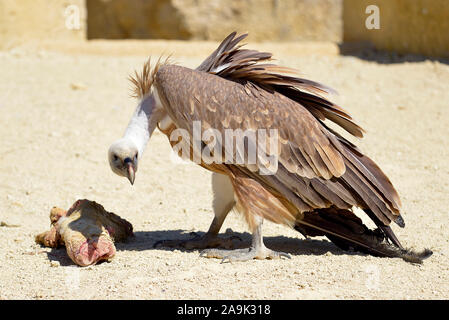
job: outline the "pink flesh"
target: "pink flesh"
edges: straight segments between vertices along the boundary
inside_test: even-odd
[[[76,263],[82,266],[87,266],[112,257],[115,255],[115,247],[111,242],[101,236],[98,240],[87,240],[80,246],[79,250],[75,254]]]

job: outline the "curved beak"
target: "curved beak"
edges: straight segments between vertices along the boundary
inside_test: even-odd
[[[128,175],[127,177],[131,184],[132,185],[134,184],[135,176],[135,171],[131,163],[130,165],[129,163],[128,167],[128,171],[127,169]]]
[[[128,158],[126,159],[125,160],[125,164],[127,168],[127,177],[131,184],[132,185],[134,184],[135,178],[135,170],[133,164],[134,163]],[[129,159],[129,161],[127,160]]]

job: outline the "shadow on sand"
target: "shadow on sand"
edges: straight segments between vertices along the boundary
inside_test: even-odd
[[[279,236],[269,237],[264,237],[264,244],[271,249],[288,253],[292,255],[323,255],[329,252],[335,255],[364,255],[366,254],[355,252],[347,252],[340,249],[332,243],[324,239],[322,240],[302,239],[291,237]],[[182,247],[163,247],[162,245],[154,246],[158,241],[165,240],[187,240],[195,237],[204,235],[204,232],[191,232],[179,230],[143,231],[139,231],[135,232],[135,237],[131,238],[126,243],[117,243],[116,247],[118,251],[122,251],[131,250],[135,251],[156,250],[162,250],[171,251],[178,250],[184,252],[191,252],[195,251],[199,252],[202,250],[189,250]],[[251,242],[251,236],[248,232],[242,233],[238,233],[229,229],[218,236],[225,237],[236,236],[242,240],[233,240],[235,248],[246,248],[250,246]]]
[[[182,247],[163,247],[162,245],[154,246],[158,241],[165,240],[187,240],[197,236],[202,236],[205,232],[197,232],[195,233],[179,229],[177,230],[143,231],[138,231],[134,232],[134,237],[130,237],[126,242],[115,243],[117,251],[139,251],[156,250],[173,251],[178,250],[182,252],[199,252],[202,250],[189,250]],[[323,255],[329,252],[334,255],[359,255],[366,256],[366,254],[357,252],[350,252],[342,250],[337,247],[331,242],[325,239],[321,240],[303,239],[281,236],[276,236],[272,237],[264,237],[265,245],[271,249],[284,252],[293,256],[310,255]],[[65,247],[51,249],[47,254],[49,261],[58,261],[61,266],[69,266],[74,264],[68,256]],[[227,230],[226,233],[220,234],[220,237],[225,237],[236,236],[242,240],[234,240],[235,248],[247,248],[251,243],[251,236],[248,232],[240,233]]]
[[[339,44],[340,54],[346,56],[353,56],[363,60],[374,62],[381,64],[392,64],[408,62],[410,63],[417,62],[430,61],[435,62],[437,61],[444,64],[449,64],[449,58],[428,57],[423,55],[413,54],[402,54],[380,50],[376,49],[371,43],[367,42],[348,42]]]

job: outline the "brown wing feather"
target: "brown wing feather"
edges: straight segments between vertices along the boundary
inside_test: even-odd
[[[294,70],[270,64],[262,64],[258,62],[271,60],[271,54],[250,50],[245,50],[237,45],[246,35],[235,38],[235,32],[226,38],[219,47],[197,70],[208,72],[237,83],[230,92],[224,90],[225,82],[218,84],[214,77],[205,79],[194,73],[189,73],[186,69],[168,72],[174,77],[166,82],[168,86],[172,83],[183,83],[185,88],[183,97],[194,96],[188,105],[194,109],[190,117],[184,118],[181,127],[188,126],[195,120],[200,120],[205,117],[207,124],[215,128],[272,128],[280,125],[281,142],[280,153],[280,171],[275,176],[264,179],[264,183],[277,190],[301,211],[306,211],[333,205],[345,209],[355,205],[364,208],[370,208],[382,224],[389,224],[390,220],[399,221],[400,200],[390,181],[376,165],[368,157],[364,156],[349,142],[325,126],[321,121],[328,119],[336,123],[352,134],[361,137],[364,130],[353,122],[352,118],[345,110],[320,96],[332,90],[318,83],[304,79],[283,75]],[[176,113],[182,114],[182,98],[167,102],[177,107],[172,116],[176,119]],[[229,96],[236,99],[230,105]],[[192,88],[188,88],[188,84],[194,84]],[[207,104],[214,104],[213,108]]]
[[[382,224],[388,225],[390,221],[398,219],[400,203],[396,192],[388,179],[373,162],[361,154],[342,138],[329,130],[307,111],[288,98],[275,92],[271,93],[212,75],[177,66],[166,65],[159,69],[155,86],[168,112],[178,127],[192,131],[192,121],[201,121],[204,129],[211,127],[223,132],[226,128],[239,129],[278,128],[280,133],[279,168],[275,175],[262,178],[256,173],[246,173],[269,188],[276,190],[297,208],[299,212],[334,206],[345,209],[355,206],[372,210]]]
[[[341,176],[345,171],[345,166],[343,158],[338,150],[333,146],[321,124],[306,110],[288,98],[275,92],[271,93],[258,89],[223,79],[213,75],[188,69],[183,67],[167,65],[161,67],[157,74],[156,87],[160,96],[166,101],[165,106],[168,112],[179,128],[188,129],[192,134],[194,121],[201,121],[203,129],[208,126],[219,130],[225,138],[224,130],[229,129],[253,130],[264,129],[278,129],[280,139],[278,156],[279,162],[288,168],[291,172],[299,174],[305,170],[310,176],[328,178]],[[216,108],[208,107],[215,100],[220,107]],[[177,82],[178,86],[171,86]]]
[[[246,33],[235,38],[237,32],[232,32],[211,55],[197,68],[197,70],[212,73],[229,80],[245,83],[250,82],[262,88],[271,92],[278,92],[287,97],[297,102],[307,109],[317,118],[321,120],[327,119],[334,122],[353,135],[362,138],[364,130],[354,122],[351,116],[343,109],[321,96],[322,94],[335,92],[334,90],[320,83],[297,77],[289,76],[284,73],[293,74],[298,72],[293,69],[272,64],[260,63],[268,61],[272,59],[272,54],[267,52],[260,52],[255,50],[241,49],[242,46],[237,46],[241,41],[247,37]]]
[[[296,217],[295,211],[288,209],[288,204],[282,202],[282,197],[277,197],[266,189],[260,182],[250,177],[243,172],[235,168],[231,167],[232,176],[231,181],[233,185],[235,194],[238,200],[237,204],[239,211],[243,213],[251,231],[254,227],[256,225],[254,221],[254,215],[258,215],[275,223],[287,225],[291,227],[295,227]]]

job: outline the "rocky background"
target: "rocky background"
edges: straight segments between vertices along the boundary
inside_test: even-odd
[[[234,30],[249,31],[253,39],[257,41],[316,40],[341,41],[342,37],[342,0],[253,0],[161,0],[139,1],[117,0],[111,1],[87,0],[88,16],[88,38],[153,38],[176,39],[220,40]]]
[[[410,53],[421,54],[429,56],[438,56],[449,57],[449,1],[444,0],[343,0],[343,7],[344,35],[343,39],[345,42],[356,41],[368,41],[374,44],[378,48],[383,50],[392,51],[405,54]],[[377,5],[380,10],[380,29],[369,30],[363,27],[367,16],[365,12],[366,7],[373,4]]]
[[[32,40],[138,39],[212,40],[217,42],[232,31],[250,32],[252,41],[330,41],[335,43],[368,41],[380,49],[405,53],[423,54],[428,56],[449,57],[449,1],[445,0],[256,0],[20,0],[0,0],[0,48],[9,47]],[[368,5],[377,5],[380,10],[380,29],[369,30],[364,26],[369,14],[365,13]]]

